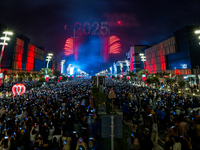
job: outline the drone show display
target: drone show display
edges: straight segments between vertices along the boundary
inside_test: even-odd
[[[64,46],[64,52],[67,57],[69,57],[73,56],[73,61],[69,62],[73,65],[77,66],[78,68],[87,72],[98,70],[101,69],[101,64],[108,62],[109,62],[109,54],[117,54],[121,52],[121,48],[120,39],[116,36],[110,34],[110,29],[108,25],[108,22],[104,21],[105,22],[83,22],[85,23],[78,22],[74,23],[73,33],[74,35],[70,38],[67,39]]]

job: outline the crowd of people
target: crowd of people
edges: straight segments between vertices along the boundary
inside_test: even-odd
[[[94,107],[95,103],[92,92],[93,85],[91,80],[87,79],[78,79],[52,86],[32,87],[30,83],[23,83],[30,87],[23,95],[14,97],[4,97],[0,99],[0,136],[1,140],[0,145],[0,149],[9,150],[23,149],[52,150],[88,150],[103,149],[103,145],[98,142],[101,136],[101,119]],[[114,101],[114,106],[116,110],[122,110],[123,114],[123,119],[125,123],[132,123],[131,128],[132,132],[130,136],[127,140],[129,150],[151,150],[158,146],[158,134],[166,134],[165,144],[166,150],[179,150],[200,149],[198,141],[200,138],[200,102],[198,98],[194,97],[187,97],[184,93],[179,95],[172,92],[161,91],[147,87],[143,87],[124,82],[107,79],[105,91],[107,94],[107,102],[109,101],[108,97],[110,89],[113,88],[117,98]],[[2,91],[5,95],[6,89]]]
[[[13,150],[20,149],[29,150],[33,149],[42,150],[90,150],[95,150],[99,145],[97,141],[99,137],[100,129],[100,119],[96,115],[93,102],[94,103],[91,90],[92,86],[90,80],[80,80],[76,81],[73,81],[57,85],[52,87],[48,86],[32,88],[20,96],[3,98],[0,99],[1,106],[0,107],[0,136],[1,140],[0,145],[0,149],[7,150]],[[2,93],[5,94],[6,90]]]
[[[131,127],[133,132],[127,140],[130,150],[150,150],[153,148],[157,148],[158,144],[158,135],[166,135],[165,144],[165,148],[168,150],[187,150],[192,149],[196,150],[200,149],[200,143],[198,142],[200,138],[200,103],[199,98],[195,97],[188,97],[183,93],[179,94],[172,92],[161,91],[147,87],[138,86],[127,83],[121,82],[110,82],[108,88],[108,92],[111,87],[113,87],[117,97],[114,103],[116,108],[123,111],[123,120],[127,123],[132,123]]]

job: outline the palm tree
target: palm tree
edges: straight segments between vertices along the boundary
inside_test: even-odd
[[[112,75],[112,79],[115,79],[115,75]]]
[[[131,83],[133,78],[133,77],[137,77],[137,74],[133,72],[129,71],[126,75],[126,76],[130,76],[131,80]]]
[[[120,76],[117,76],[117,80],[120,80]]]
[[[180,80],[179,82],[178,80],[178,84],[181,89],[182,93],[183,92],[183,88],[184,88],[186,83],[185,82],[184,80]]]
[[[169,76],[170,74],[171,73],[163,72],[163,75]]]
[[[160,82],[158,78],[159,77],[152,77],[152,83],[155,83],[157,89],[157,86]]]
[[[54,71],[48,68],[42,68],[40,71],[39,75],[42,76],[49,75],[51,78],[53,75],[52,71],[53,72]]]
[[[151,74],[147,71],[149,70],[140,70],[138,73],[138,77],[143,77],[141,76],[145,74],[147,77]]]
[[[171,84],[175,83],[175,80],[173,79],[166,79],[166,81],[167,85],[171,86]]]
[[[177,80],[179,81],[183,79],[183,75],[176,75]]]
[[[152,79],[151,78],[147,78],[145,82],[150,85],[152,83]]]

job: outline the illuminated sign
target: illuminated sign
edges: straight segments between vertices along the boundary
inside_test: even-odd
[[[101,24],[100,24],[97,22],[93,22],[91,26],[89,22],[84,22],[83,26],[80,22],[76,22],[74,25],[75,31],[75,35],[108,35],[109,28],[108,27],[108,22],[101,22]]]
[[[73,38],[71,37],[72,38],[68,38],[65,43],[64,48],[65,52],[63,53],[66,55],[72,55],[73,53]]]
[[[185,69],[187,68],[187,64],[181,64],[182,68]]]
[[[70,70],[70,75],[73,75],[74,73],[74,67],[71,67]]]
[[[17,95],[22,95],[24,92],[25,94],[26,88],[24,84],[15,84],[12,88],[13,97],[15,97]]]

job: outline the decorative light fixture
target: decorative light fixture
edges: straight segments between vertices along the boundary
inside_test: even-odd
[[[5,36],[0,38],[1,40],[2,38],[3,42],[0,42],[0,45],[2,45],[1,53],[0,54],[1,54],[0,59],[0,69],[1,67],[1,61],[3,57],[3,53],[4,51],[5,45],[7,45],[9,44],[5,42],[10,40],[10,38],[6,36],[11,35],[13,35],[13,32],[8,31],[4,31],[3,33]]]

